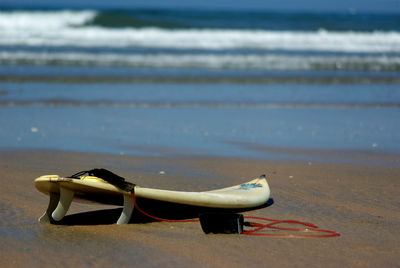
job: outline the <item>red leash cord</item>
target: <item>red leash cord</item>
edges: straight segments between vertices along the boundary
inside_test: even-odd
[[[252,227],[259,227],[252,230],[242,232],[242,234],[258,236],[276,237],[305,238],[322,238],[340,236],[338,232],[328,230],[318,229],[318,226],[313,224],[294,220],[276,220],[258,217],[250,216],[246,216],[245,219],[256,219],[266,221],[272,221],[268,224],[263,224],[250,222],[248,225]],[[326,234],[309,235],[279,234],[271,234],[255,233],[266,228],[281,230],[291,231],[306,232],[315,232],[324,233]],[[308,227],[312,228],[296,228],[278,227],[273,225],[284,223],[299,224]]]
[[[273,237],[292,238],[322,238],[340,236],[340,234],[334,231],[319,229],[315,224],[309,223],[293,220],[277,220],[259,217],[251,216],[245,216],[244,219],[254,219],[258,220],[267,221],[271,223],[265,224],[251,222],[245,223],[245,225],[256,228],[252,230],[245,231],[241,234],[259,236]],[[142,210],[137,204],[135,194],[132,190],[131,194],[135,208],[144,215],[151,218],[159,221],[172,222],[199,222],[199,219],[173,220],[160,218],[151,215]],[[309,235],[304,235],[282,234],[276,234],[256,233],[259,231],[266,228],[270,228],[270,229],[291,231],[306,232],[316,232],[323,233],[325,234]],[[297,224],[305,226],[311,228],[293,228],[281,227],[273,226],[281,223],[286,223]]]

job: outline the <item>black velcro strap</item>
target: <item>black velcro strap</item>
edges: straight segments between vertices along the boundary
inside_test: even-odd
[[[90,176],[94,176],[100,178],[117,187],[125,191],[130,192],[134,189],[135,185],[135,184],[126,181],[124,178],[117,175],[113,173],[112,172],[102,168],[98,169],[94,169],[87,171],[81,171],[69,177],[73,178],[77,178],[78,179],[85,174],[87,174]]]

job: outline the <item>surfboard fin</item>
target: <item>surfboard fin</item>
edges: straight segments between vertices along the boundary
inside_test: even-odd
[[[129,223],[134,207],[134,203],[132,198],[131,195],[128,195],[124,194],[124,204],[122,212],[117,222],[118,225],[125,224]]]
[[[47,223],[52,221],[52,219],[51,215],[56,208],[60,198],[60,195],[55,193],[50,192],[50,198],[48,207],[45,213],[38,219],[40,223]]]
[[[54,211],[53,211],[51,215],[52,217],[55,221],[60,221],[66,214],[70,206],[73,199],[74,193],[75,192],[71,190],[63,187],[60,187],[60,195],[58,204]]]

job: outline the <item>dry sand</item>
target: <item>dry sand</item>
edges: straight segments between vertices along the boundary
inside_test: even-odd
[[[386,267],[400,267],[400,212],[399,183],[400,167],[396,165],[360,165],[301,162],[279,162],[260,160],[197,157],[167,158],[156,158],[50,151],[25,151],[0,151],[1,186],[0,191],[0,267],[177,267]],[[33,187],[33,180],[38,176],[51,173],[67,176],[79,171],[96,167],[104,167],[142,186],[178,190],[204,190],[238,184],[266,172],[271,189],[273,204],[265,208],[244,212],[244,214],[279,219],[291,219],[311,222],[323,228],[340,232],[340,237],[329,238],[299,239],[256,237],[241,235],[207,235],[202,232],[199,223],[171,223],[140,220],[124,226],[111,225],[118,218],[119,208],[98,205],[74,203],[63,225],[39,224],[37,219],[47,207],[48,198]]]

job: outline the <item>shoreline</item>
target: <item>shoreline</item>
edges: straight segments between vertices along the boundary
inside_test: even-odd
[[[254,153],[252,156],[249,152],[247,155],[227,155],[215,154],[208,152],[201,152],[191,153],[190,150],[182,150],[159,146],[137,146],[137,152],[122,152],[92,151],[79,150],[73,149],[69,150],[48,148],[10,147],[6,147],[0,148],[0,154],[17,153],[27,154],[32,153],[48,153],[61,154],[65,153],[70,154],[82,154],[117,157],[127,157],[149,159],[182,159],[186,158],[201,159],[211,158],[224,160],[241,161],[245,160],[258,162],[263,161],[274,163],[299,164],[305,164],[312,165],[313,163],[322,164],[333,164],[361,166],[392,166],[396,167],[400,166],[400,155],[393,152],[389,152],[377,149],[364,150],[358,149],[342,149],[306,148],[288,147],[268,146],[254,143],[238,142],[231,142],[234,144]],[[132,144],[131,149],[136,148]]]
[[[42,150],[0,150],[0,167],[2,171],[0,197],[1,210],[0,231],[0,264],[5,267],[12,265],[21,266],[29,262],[34,267],[49,267],[56,264],[100,267],[117,264],[126,267],[139,262],[146,267],[186,265],[197,267],[239,267],[246,265],[253,267],[277,266],[286,267],[294,265],[316,267],[323,265],[330,267],[344,266],[363,267],[394,267],[398,266],[399,236],[396,231],[400,224],[398,189],[399,166],[381,166],[332,163],[316,163],[260,160],[217,157],[148,157]],[[204,235],[198,223],[168,223],[162,222],[134,223],[123,226],[95,223],[89,225],[79,224],[79,217],[91,217],[97,211],[111,208],[103,205],[73,203],[69,214],[69,225],[40,225],[37,220],[47,206],[48,198],[33,188],[33,180],[40,175],[54,173],[66,176],[78,171],[96,167],[103,167],[144,187],[178,190],[200,191],[233,185],[266,173],[274,203],[268,207],[246,212],[242,214],[279,219],[292,219],[314,223],[321,228],[340,232],[340,237],[324,239],[291,239],[256,237],[233,235]]]
[[[338,155],[338,161],[343,158],[334,151],[340,150],[382,152],[398,154],[399,144],[398,110],[400,94],[394,85],[321,86],[299,85],[275,85],[269,86],[255,85],[211,84],[206,85],[144,84],[75,84],[5,83],[0,91],[1,124],[9,127],[1,133],[0,147],[37,148],[92,151],[145,155],[194,154],[271,158],[276,157],[280,160],[290,158],[312,159],[321,155],[318,150],[325,151],[322,156]],[[315,147],[316,152],[307,150]],[[291,148],[295,148],[295,152],[290,152]]]

